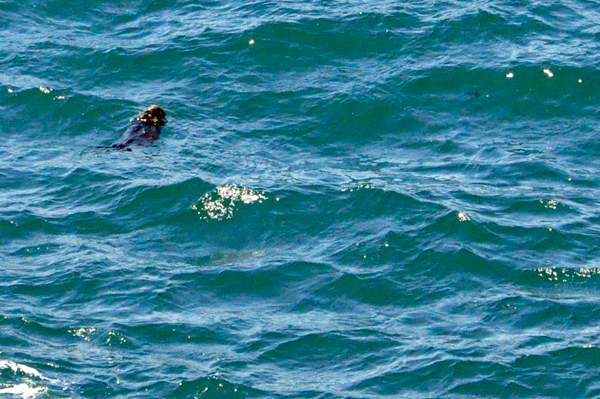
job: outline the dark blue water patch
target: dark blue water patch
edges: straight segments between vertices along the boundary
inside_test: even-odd
[[[316,117],[324,123],[325,127],[313,145],[319,145],[343,142],[349,142],[354,145],[380,139],[390,135],[396,135],[403,132],[409,132],[417,130],[422,126],[422,122],[407,111],[404,103],[390,99],[374,99],[375,95],[369,95],[365,97],[348,94],[336,96],[334,100],[325,98],[310,108],[308,115]]]
[[[263,391],[249,387],[249,386],[233,384],[225,379],[215,375],[215,376],[204,377],[188,381],[183,381],[177,388],[173,390],[170,397],[177,398],[194,398],[200,396],[208,398],[220,398],[224,397],[237,398],[247,398],[264,397],[267,393]]]
[[[26,279],[26,280],[5,285],[5,288],[10,295],[18,297],[27,298],[27,302],[35,305],[50,302],[56,306],[61,304],[70,304],[86,302],[84,299],[89,295],[96,296],[102,291],[102,283],[97,279],[78,271],[72,271],[70,272],[57,273],[40,281]]]
[[[140,186],[122,189],[117,203],[117,211],[131,223],[140,220],[139,213],[151,213],[157,217],[152,219],[154,223],[167,219],[171,219],[174,215],[181,214],[188,214],[191,206],[194,202],[209,190],[211,186],[199,179],[195,178],[186,181],[167,185],[147,186],[146,187]]]
[[[9,12],[16,11],[18,8],[18,4],[16,3],[11,2],[7,1],[4,1],[0,3],[0,8],[4,11]],[[8,21],[9,20],[5,21],[8,22]]]
[[[17,216],[9,216],[9,221],[5,222],[6,230],[4,230],[6,235],[12,238],[24,238],[31,234],[32,231],[54,235],[55,234],[59,234],[60,230],[50,221],[43,218],[37,217],[29,212],[24,212]]]
[[[281,291],[281,287],[280,283],[270,278],[263,273],[255,274],[237,272],[224,270],[212,279],[211,286],[213,290],[237,297],[241,295],[247,295],[271,297],[276,297],[280,295]]]
[[[370,277],[360,277],[350,274],[343,274],[327,285],[315,291],[314,295],[322,300],[320,302],[320,307],[333,309],[354,308],[350,301],[357,303],[375,306],[389,306],[399,304],[405,305],[412,303],[423,303],[424,299],[422,295],[426,289],[425,287],[417,292],[413,290],[407,291],[405,285],[398,282],[391,281],[386,278],[380,276]]]
[[[119,392],[119,390],[114,388],[110,383],[97,378],[93,378],[82,382],[78,388],[78,393],[84,397],[93,397],[99,395],[108,395],[115,396],[119,394],[125,392]],[[113,384],[117,383],[113,380]]]
[[[215,256],[205,263],[201,272],[188,272],[182,271],[175,274],[171,280],[173,285],[168,291],[173,297],[174,302],[185,308],[193,309],[193,303],[210,301],[219,298],[235,301],[245,300],[260,301],[271,306],[279,302],[283,305],[293,307],[311,295],[310,292],[330,279],[335,270],[330,265],[321,265],[302,262],[282,263],[278,262],[267,268],[263,265],[266,253],[248,253],[245,257],[242,253],[226,254]],[[188,303],[183,298],[189,299]]]
[[[410,39],[401,35],[395,35],[386,22],[390,20],[408,22],[404,27],[411,26],[410,17],[404,14],[387,17],[377,14],[366,13],[355,18],[340,22],[340,19],[327,19],[323,18],[299,21],[292,23],[264,24],[247,35],[256,40],[252,50],[256,60],[266,68],[274,63],[269,63],[267,56],[272,54],[277,65],[288,65],[296,70],[300,67],[310,67],[327,62],[335,62],[339,59],[345,62],[349,60],[376,57],[390,58],[400,53]],[[291,62],[297,58],[300,62]],[[282,57],[278,58],[281,53]]]
[[[484,385],[489,389],[493,388],[493,384],[487,381],[492,376],[506,372],[509,367],[487,361],[463,361],[456,359],[446,359],[440,355],[432,355],[426,365],[422,366],[408,362],[404,365],[400,364],[390,367],[389,371],[381,372],[378,376],[369,378],[353,387],[359,391],[364,391],[377,395],[404,394],[402,395],[418,396],[424,392],[432,392],[437,395],[449,395],[454,386],[471,381],[485,381]],[[475,365],[481,374],[476,376],[471,373]],[[461,392],[465,394],[477,394],[474,392]]]
[[[53,96],[50,88],[41,85],[38,87],[19,90],[19,88],[4,88],[2,97],[0,97],[1,104],[4,106],[10,105],[10,111],[3,115],[3,125],[2,130],[5,135],[17,135],[25,138],[27,133],[34,132],[35,136],[44,137],[44,135],[53,136],[57,134],[56,129],[56,125],[53,126],[53,120],[51,111],[58,105]],[[17,122],[21,121],[27,116],[33,114],[34,117],[29,120],[28,129],[23,129],[23,125]]]
[[[430,276],[430,278],[446,280],[464,275],[468,281],[472,277],[476,282],[477,278],[487,279],[491,282],[502,283],[507,282],[512,273],[509,265],[499,260],[493,258],[489,259],[484,251],[479,251],[475,249],[468,249],[467,245],[445,245],[438,249],[428,249],[423,251],[406,266],[405,270],[410,274]],[[430,283],[435,286],[435,280]]]
[[[344,270],[359,270],[363,273],[375,273],[394,268],[402,268],[405,263],[420,250],[421,241],[417,237],[413,237],[412,234],[404,232],[386,231],[379,233],[372,234],[368,236],[356,237],[356,242],[350,241],[344,245],[335,246],[333,253],[327,257],[334,260],[339,267]]]
[[[484,244],[501,246],[504,242],[503,239],[495,234],[484,225],[478,223],[468,216],[463,212],[452,211],[435,218],[430,225],[422,227],[418,232],[424,236],[430,238],[432,242],[437,241],[443,241],[449,243],[454,241],[472,244],[480,243]]]
[[[445,45],[458,41],[466,45],[485,43],[489,45],[499,39],[507,35],[513,35],[515,30],[508,18],[511,16],[495,12],[490,12],[482,9],[476,10],[465,10],[461,11],[453,9],[446,13],[440,13],[446,18],[438,17],[437,24],[431,24],[431,32],[424,38],[427,42]]]
[[[344,368],[344,363],[353,358],[361,358],[364,352],[378,352],[389,348],[396,344],[392,341],[386,342],[379,339],[369,339],[363,336],[355,340],[351,335],[331,334],[307,334],[292,340],[288,340],[265,352],[259,357],[258,362],[263,363],[279,365],[283,367],[290,368],[321,367],[329,368],[333,367]]]
[[[568,348],[548,352],[542,355],[534,355],[524,356],[515,361],[513,366],[516,371],[521,370],[536,370],[549,369],[554,380],[547,387],[549,394],[556,396],[568,395],[570,392],[580,396],[584,394],[593,378],[587,370],[596,365],[597,348],[566,347]],[[573,378],[579,379],[569,390],[564,387],[564,382]],[[535,387],[535,379],[529,375],[523,377],[524,382]]]
[[[138,325],[128,326],[115,326],[121,332],[117,334],[114,330],[110,330],[108,340],[103,336],[99,337],[100,340],[108,342],[113,341],[117,344],[129,341],[134,342],[128,344],[130,350],[135,351],[135,344],[140,345],[151,342],[155,345],[180,345],[183,349],[202,356],[200,348],[198,349],[200,345],[229,345],[235,337],[228,337],[230,334],[223,328],[214,329],[207,327],[194,326],[187,324],[156,324],[142,323]]]
[[[484,375],[484,379],[480,379],[473,376],[466,377],[464,380],[459,383],[454,384],[447,394],[450,398],[457,397],[484,395],[490,395],[501,396],[509,391],[512,395],[525,397],[529,395],[535,395],[535,385],[521,382],[517,380],[513,379],[506,383],[499,382],[491,377],[491,373],[488,374]]]
[[[540,328],[545,324],[548,329],[556,329],[565,328],[566,325],[573,325],[583,329],[590,327],[589,319],[597,317],[598,312],[596,303],[587,303],[584,301],[581,303],[572,303],[568,298],[564,300],[556,299],[543,300],[539,299],[525,309],[528,309],[520,312],[520,318],[515,324],[522,328]],[[545,320],[541,324],[540,320]]]
[[[61,130],[61,136],[65,137],[65,144],[71,142],[70,136],[79,136],[90,134],[95,137],[95,141],[89,143],[91,147],[98,145],[105,144],[107,139],[116,140],[127,126],[130,120],[143,110],[119,100],[100,99],[94,96],[82,95],[74,93],[63,95],[65,99],[56,104],[52,118]]]
[[[551,67],[542,65],[528,67],[522,66],[496,70],[482,70],[462,68],[435,69],[421,72],[422,77],[409,82],[404,90],[409,94],[421,96],[412,98],[423,106],[436,107],[439,103],[454,101],[453,108],[462,104],[465,112],[472,113],[481,112],[499,114],[505,114],[506,118],[515,117],[522,117],[543,119],[549,117],[569,117],[573,115],[589,115],[595,112],[594,104],[598,92],[595,88],[599,83],[589,69],[564,66]],[[466,95],[470,93],[477,93],[477,96]],[[553,74],[550,78],[545,71]],[[508,78],[509,73],[512,77]]]

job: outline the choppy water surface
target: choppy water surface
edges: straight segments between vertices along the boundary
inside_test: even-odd
[[[0,1],[0,330],[0,396],[10,398],[457,398],[600,397],[600,263],[599,61],[600,9],[591,1],[340,1],[80,2]],[[154,102],[166,108],[169,124],[157,144],[127,152],[95,149],[119,138],[131,118]]]

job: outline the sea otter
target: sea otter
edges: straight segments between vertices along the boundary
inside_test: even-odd
[[[148,145],[155,141],[159,138],[162,128],[166,123],[166,113],[159,105],[150,105],[142,114],[133,119],[131,124],[121,138],[109,147],[121,150],[131,151],[130,145],[134,144],[141,145]]]

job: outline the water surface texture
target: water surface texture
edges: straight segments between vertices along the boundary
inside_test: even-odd
[[[479,398],[592,398],[600,396],[600,73],[600,7],[588,0],[376,1],[123,1],[0,0],[0,398]],[[129,152],[100,149],[118,139],[131,119],[153,102],[165,108],[169,122],[158,143]]]

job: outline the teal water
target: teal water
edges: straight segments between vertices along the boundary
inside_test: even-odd
[[[0,398],[591,398],[600,397],[600,158],[600,58],[600,8],[592,1],[325,1],[88,2],[0,0],[0,289]],[[155,102],[167,111],[168,125],[157,143],[128,152],[97,149],[118,139],[132,118]]]

